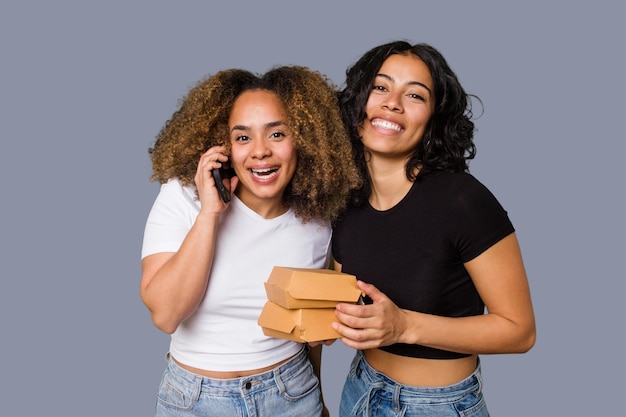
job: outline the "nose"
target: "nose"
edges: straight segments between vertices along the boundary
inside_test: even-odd
[[[385,100],[383,100],[382,105],[383,108],[391,111],[398,112],[402,112],[401,99],[398,94],[391,93],[386,96]]]
[[[271,150],[269,146],[266,139],[259,139],[254,141],[253,145],[252,156],[258,159],[261,159],[270,155],[271,154]]]

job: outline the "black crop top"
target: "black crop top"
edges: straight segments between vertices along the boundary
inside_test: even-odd
[[[484,314],[484,305],[463,265],[514,231],[506,212],[489,190],[468,173],[429,173],[416,181],[404,199],[391,209],[378,212],[368,204],[350,209],[333,230],[333,256],[342,266],[343,271],[374,285],[396,303],[400,308],[448,317],[460,317]],[[469,355],[412,344],[394,344],[380,349],[403,356],[436,359],[451,359]]]

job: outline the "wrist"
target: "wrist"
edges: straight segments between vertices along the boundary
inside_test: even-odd
[[[400,336],[399,334],[398,343],[411,344],[419,344],[419,332],[416,327],[416,317],[419,313],[409,310],[403,309],[401,310],[402,316],[402,330]]]
[[[215,221],[219,218],[220,214],[219,210],[218,212],[212,211],[207,208],[205,209],[201,209],[198,214],[197,217],[198,218],[209,221]]]

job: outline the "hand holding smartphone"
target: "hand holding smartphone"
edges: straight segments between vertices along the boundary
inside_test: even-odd
[[[212,172],[213,177],[220,196],[224,203],[228,203],[230,200],[230,192],[224,186],[222,180],[224,178],[230,178],[234,175],[234,171],[228,164],[228,162],[222,163],[222,167],[220,168],[213,169]]]

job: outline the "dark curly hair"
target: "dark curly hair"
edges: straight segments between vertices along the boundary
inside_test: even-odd
[[[265,90],[276,94],[281,101],[286,118],[285,122],[292,132],[297,155],[297,165],[295,174],[285,192],[284,199],[286,205],[292,208],[297,216],[305,221],[315,218],[334,221],[346,207],[350,190],[360,186],[360,178],[352,158],[350,142],[340,116],[335,86],[327,77],[306,67],[296,66],[280,66],[272,69],[260,76],[245,70],[235,69],[221,71],[198,82],[181,101],[180,107],[166,123],[157,136],[154,146],[149,149],[153,167],[151,180],[163,183],[176,176],[183,184],[195,185],[194,178],[200,156],[209,148],[216,145],[225,145],[230,150],[228,119],[235,100],[246,90]]]
[[[371,189],[364,148],[358,133],[359,126],[366,118],[365,108],[375,79],[385,60],[393,54],[407,55],[412,54],[421,59],[428,67],[433,81],[435,103],[435,107],[422,139],[406,164],[406,177],[413,182],[429,172],[438,171],[456,172],[469,170],[468,161],[476,156],[476,148],[473,141],[474,127],[472,120],[471,97],[478,98],[465,92],[456,75],[440,52],[428,44],[422,43],[412,45],[405,41],[395,41],[374,47],[367,52],[353,65],[347,69],[345,87],[339,94],[341,116],[347,128],[353,147],[353,155],[360,173],[365,180],[360,188],[353,194],[353,202],[358,204],[367,200]]]

